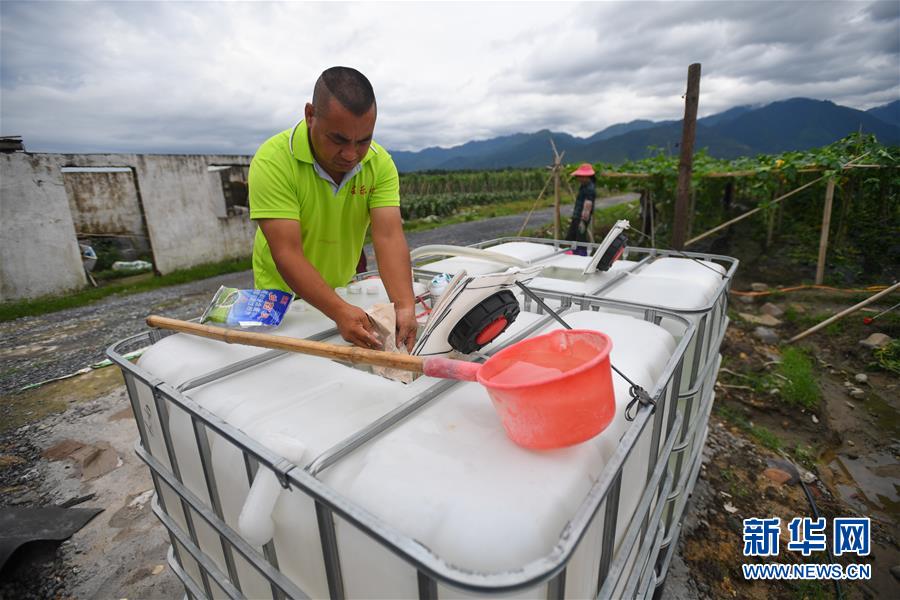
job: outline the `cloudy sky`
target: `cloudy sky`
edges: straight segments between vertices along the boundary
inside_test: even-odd
[[[618,122],[680,118],[688,64],[702,62],[700,115],[708,115],[734,106],[804,96],[864,109],[900,99],[900,2],[794,2],[770,2],[419,3],[201,2],[0,2],[0,135],[23,135],[27,150],[50,152],[167,152],[252,153],[269,135],[295,124],[321,70],[339,64],[357,67],[371,79],[380,105],[375,139],[392,150],[412,150],[547,128],[585,136]]]

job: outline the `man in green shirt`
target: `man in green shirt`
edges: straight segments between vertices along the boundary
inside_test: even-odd
[[[348,284],[354,273],[370,222],[379,271],[397,316],[397,343],[411,349],[415,340],[416,326],[408,245],[403,232],[399,206],[399,176],[390,155],[372,139],[377,111],[372,85],[362,73],[348,67],[335,67],[325,70],[316,82],[312,102],[305,105],[304,121],[264,142],[252,160],[249,176],[250,217],[258,223],[252,259],[256,289],[272,288],[292,291],[334,320],[343,338],[362,347],[381,347],[365,311],[342,300],[333,289]]]

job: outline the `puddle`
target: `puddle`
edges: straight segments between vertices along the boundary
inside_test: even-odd
[[[124,384],[120,369],[115,366],[99,369],[71,378],[53,382],[39,387],[0,396],[0,432],[15,429],[25,424],[38,421],[52,414],[65,411],[70,402],[95,399],[110,393]]]
[[[876,394],[869,394],[864,403],[865,408],[874,418],[876,427],[895,438],[900,438],[900,414],[895,407]]]
[[[861,512],[869,512],[865,509],[878,511],[895,523],[900,519],[900,463],[889,453],[873,453],[853,459],[844,454],[829,453],[822,458],[845,482],[835,481],[835,488],[843,500]]]

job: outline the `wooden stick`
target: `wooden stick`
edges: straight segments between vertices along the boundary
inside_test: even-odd
[[[823,210],[823,217],[820,240],[815,281],[815,285],[821,285],[823,282],[828,243],[830,224],[832,211],[835,182],[833,177],[828,180],[824,205]]]
[[[527,225],[536,207],[540,201],[543,197],[551,181],[550,176],[546,181],[544,186],[539,195],[533,204],[530,210],[518,232],[517,236],[521,236]]]
[[[837,314],[814,326],[788,340],[788,343],[793,343],[801,339],[854,312],[888,294],[900,287],[900,282],[895,282],[894,284],[878,293],[863,301]]]
[[[146,319],[148,326],[172,330],[230,343],[295,352],[327,358],[341,360],[355,364],[365,364],[400,369],[420,373],[424,373],[424,359],[420,357],[368,349],[352,346],[345,346],[269,334],[234,330],[188,322],[154,315]]]
[[[561,220],[560,209],[560,179],[559,175],[561,158],[551,137],[550,141],[553,149],[554,157],[553,170],[554,192],[554,239],[560,239]]]

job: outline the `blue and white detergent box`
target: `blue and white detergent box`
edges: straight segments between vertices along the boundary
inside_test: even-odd
[[[209,322],[223,324],[229,327],[275,327],[280,324],[295,295],[279,290],[245,290],[221,286],[204,312],[200,320],[201,324]]]

